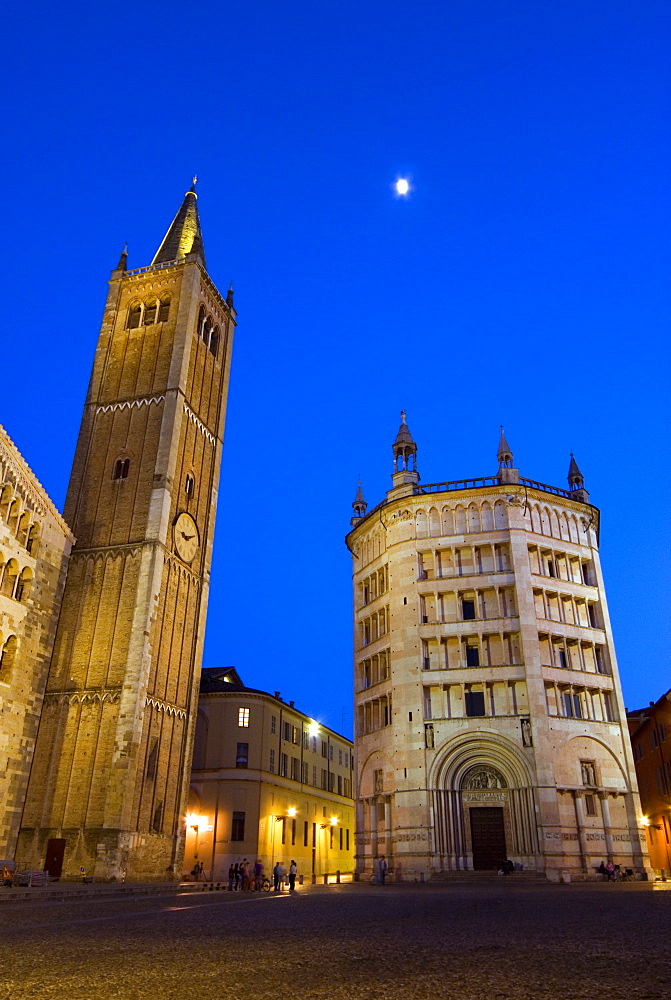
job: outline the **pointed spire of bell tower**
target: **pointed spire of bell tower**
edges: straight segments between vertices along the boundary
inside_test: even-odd
[[[198,178],[194,176],[191,188],[186,192],[184,199],[165,236],[153,260],[152,265],[169,262],[183,258],[191,253],[197,253],[205,266],[205,257],[195,187]]]
[[[580,502],[589,502],[589,494],[584,487],[584,478],[580,470],[572,452],[570,455],[570,463],[568,473],[568,483],[572,498]]]
[[[361,480],[359,478],[356,494],[352,505],[353,511],[353,515],[350,522],[353,527],[356,524],[366,515],[367,505],[362,488]]]
[[[393,453],[393,467],[392,480],[394,489],[408,484],[414,486],[418,484],[420,478],[417,469],[417,446],[413,438],[406,421],[406,410],[401,410],[401,423],[392,447]],[[412,493],[412,489],[406,492]]]
[[[503,425],[501,425],[499,442],[497,454],[498,462],[498,479],[500,484],[510,484],[519,483],[519,471],[513,467],[513,454],[505,436]]]
[[[115,269],[115,270],[120,271],[126,272],[127,268],[128,249],[128,245],[126,242],[120,256],[119,261]]]

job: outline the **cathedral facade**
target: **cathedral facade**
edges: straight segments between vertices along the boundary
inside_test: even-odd
[[[593,877],[599,864],[608,858],[643,875],[649,871],[645,837],[639,825],[640,806],[599,557],[599,511],[591,503],[575,459],[571,457],[567,490],[520,477],[502,430],[496,476],[421,486],[416,464],[417,449],[404,416],[393,446],[392,490],[370,511],[359,486],[347,542],[353,557],[355,653],[355,739],[357,763],[357,868],[363,874],[384,854],[398,878],[431,878],[462,870],[497,870],[504,860],[554,880]]]
[[[45,686],[71,549],[74,539],[66,523],[4,429],[0,426],[0,864],[13,861],[14,857],[43,701]]]
[[[196,716],[235,313],[231,292],[223,298],[207,273],[195,189],[191,187],[150,265],[128,271],[125,251],[112,273],[63,516],[76,538],[61,608],[17,854],[25,864],[68,876],[84,871],[93,877],[170,878],[180,876],[193,730]]]

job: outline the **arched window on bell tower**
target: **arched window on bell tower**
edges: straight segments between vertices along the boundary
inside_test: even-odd
[[[130,459],[126,457],[127,458],[119,458],[115,461],[113,471],[112,479],[115,481],[121,481],[128,478],[130,463]]]

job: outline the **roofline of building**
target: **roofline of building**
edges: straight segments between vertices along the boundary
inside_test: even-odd
[[[219,696],[230,697],[234,695],[241,696],[259,696],[268,699],[282,709],[292,712],[318,724],[320,729],[353,746],[354,741],[332,729],[318,720],[299,709],[282,700],[269,692],[231,683],[220,689],[200,691],[199,698]],[[208,670],[217,668],[204,668]]]
[[[628,722],[638,722],[638,727],[629,733],[632,740],[647,724],[650,720],[650,718],[657,708],[661,708],[666,701],[671,702],[671,688],[656,701],[643,708],[627,711],[626,716]]]
[[[0,424],[0,447],[4,447],[8,453],[8,457],[15,462],[27,478],[26,486],[29,492],[34,492],[41,502],[45,505],[60,527],[65,533],[70,541],[74,544],[75,537],[71,529],[26,461],[18,448],[4,427]]]
[[[600,509],[593,504],[576,500],[569,491],[523,478],[517,483],[501,483],[496,475],[465,480],[414,486],[412,493],[398,497],[386,497],[371,509],[344,537],[349,548],[349,540],[371,517],[390,505],[418,500],[424,497],[439,498],[443,496],[468,496],[477,495],[483,491],[510,494],[520,493],[527,501],[530,495],[543,499],[547,493],[573,505],[577,510],[586,509],[595,512],[598,532]]]

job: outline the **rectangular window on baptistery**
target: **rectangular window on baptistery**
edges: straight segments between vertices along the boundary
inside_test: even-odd
[[[471,667],[475,667],[479,666],[479,648],[476,646],[466,646],[466,660],[467,666]]]
[[[464,621],[473,620],[475,619],[475,600],[465,599],[462,602],[462,616]]]
[[[485,707],[484,692],[466,692],[465,696],[466,714],[469,717],[481,717],[485,716]]]

